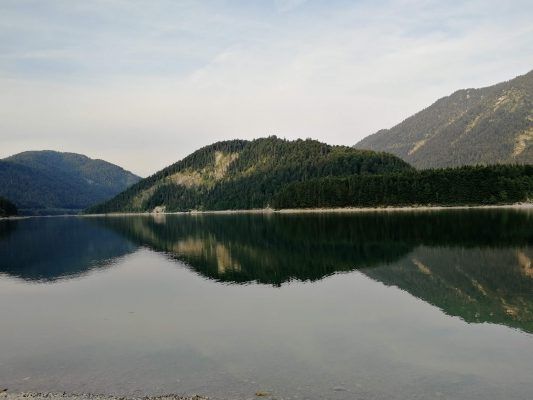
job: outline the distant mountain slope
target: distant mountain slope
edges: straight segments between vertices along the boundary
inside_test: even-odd
[[[70,213],[79,211],[94,204],[107,200],[138,181],[139,177],[113,164],[100,160],[93,160],[83,155],[72,153],[62,153],[51,151],[28,151],[0,160],[0,195],[12,200],[22,212],[27,214]]]
[[[389,152],[398,156],[418,168],[427,168],[482,164],[509,163],[533,163],[533,70],[526,74],[506,82],[480,89],[468,89],[460,90],[447,97],[442,98],[429,107],[410,117],[393,128],[381,130],[357,143],[355,148]]]
[[[413,169],[409,165],[396,157],[389,154],[358,150],[342,146],[332,146],[312,140],[302,140],[290,141],[270,137],[251,141],[239,140],[220,142],[202,148],[180,161],[143,180],[104,204],[92,208],[87,212],[102,213],[132,211],[150,211],[159,206],[165,207],[167,211],[213,209],[239,209],[262,208],[268,206],[273,196],[288,183],[326,176],[341,176],[358,174],[398,172]]]

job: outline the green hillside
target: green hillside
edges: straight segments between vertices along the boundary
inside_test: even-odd
[[[32,151],[22,153],[0,160],[0,194],[14,202],[22,213],[33,214],[75,213],[85,208],[110,198],[141,179],[135,175],[117,166],[102,160],[93,160],[83,155],[71,153],[62,153],[51,151]]]
[[[166,211],[241,209],[261,208],[269,206],[274,195],[287,184],[325,176],[343,176],[357,174],[383,174],[412,170],[410,166],[396,157],[389,154],[358,150],[343,146],[332,146],[312,140],[302,140],[290,141],[269,137],[251,141],[235,140],[216,143],[202,148],[180,161],[141,181],[106,203],[90,208],[87,212],[96,213],[150,211],[157,207],[165,207]]]
[[[390,152],[396,155],[418,168],[452,167],[466,165],[508,163],[533,164],[533,71],[509,81],[480,89],[463,89],[439,100],[430,106],[390,129],[381,130],[365,138],[355,145],[356,148]]]

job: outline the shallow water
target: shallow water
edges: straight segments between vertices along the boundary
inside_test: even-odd
[[[0,387],[16,390],[87,392],[137,395],[171,393],[201,394],[219,398],[251,398],[259,390],[278,398],[339,399],[524,399],[533,397],[533,214],[523,210],[460,210],[446,211],[353,214],[257,215],[196,215],[93,218],[39,218],[0,222]]]

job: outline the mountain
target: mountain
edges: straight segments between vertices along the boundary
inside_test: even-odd
[[[381,130],[357,143],[355,148],[389,152],[396,155],[418,168],[428,168],[484,164],[508,163],[533,164],[533,71],[509,81],[480,89],[463,89],[439,100],[427,108],[408,118],[392,128]]]
[[[108,199],[140,180],[139,177],[111,163],[101,160],[93,160],[83,155],[72,153],[63,153],[52,151],[28,151],[0,160],[0,196],[4,196],[14,202],[22,213],[29,214],[74,213],[90,206]]]
[[[200,149],[178,162],[139,182],[106,203],[91,208],[87,211],[93,213],[103,213],[131,211],[151,211],[157,207],[163,207],[168,211],[246,209],[267,207],[276,193],[289,183],[325,176],[341,176],[357,174],[390,173],[411,170],[411,166],[393,155],[355,149],[343,146],[332,146],[313,140],[286,141],[272,136],[251,141],[237,140],[218,142]]]

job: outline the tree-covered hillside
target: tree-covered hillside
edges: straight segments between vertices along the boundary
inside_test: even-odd
[[[468,89],[460,90],[442,99],[390,129],[381,130],[365,138],[356,144],[356,148],[390,152],[398,156],[418,168],[429,168],[484,164],[508,163],[533,164],[533,70],[528,73],[506,82],[480,89]]]
[[[287,184],[327,176],[343,176],[357,174],[383,174],[412,170],[409,165],[396,157],[389,154],[358,150],[343,146],[332,146],[312,140],[286,141],[274,136],[250,141],[238,140],[219,142],[201,149],[150,177],[143,180],[104,204],[90,208],[87,212],[96,213],[150,211],[162,205],[168,211],[238,209],[262,208],[269,206],[274,195]]]
[[[60,174],[75,179],[82,178],[86,183],[97,185],[116,193],[133,184],[141,179],[132,173],[118,166],[103,160],[97,159],[93,159],[81,154],[51,151],[27,151],[8,157],[4,160],[29,167],[40,171],[49,175],[56,175]]]
[[[343,177],[330,177],[295,183],[287,186],[274,197],[273,206],[277,208],[355,207],[397,206],[418,205],[442,205],[446,206],[463,205],[506,204],[533,200],[533,165],[516,166],[495,165],[494,166],[468,166],[455,168],[400,172],[401,173]]]
[[[0,197],[0,217],[4,217],[17,215],[18,213],[17,207],[11,202],[8,200],[2,197]]]
[[[71,153],[62,153],[51,151],[34,151],[22,153],[0,160],[0,195],[4,196],[14,202],[22,213],[33,214],[73,213],[112,197],[140,179],[133,174],[113,164],[100,160],[94,160],[82,155]]]

